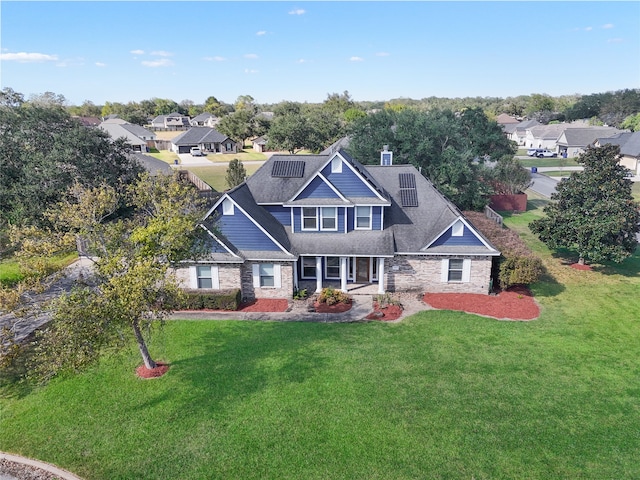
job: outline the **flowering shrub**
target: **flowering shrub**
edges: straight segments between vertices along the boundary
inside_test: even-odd
[[[321,290],[317,300],[320,303],[325,303],[328,305],[334,305],[339,303],[350,304],[351,302],[351,297],[346,293],[335,289],[331,287],[328,287]]]

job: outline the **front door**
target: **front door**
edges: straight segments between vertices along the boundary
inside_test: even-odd
[[[370,259],[367,257],[358,257],[356,260],[356,283],[369,283],[369,263]]]

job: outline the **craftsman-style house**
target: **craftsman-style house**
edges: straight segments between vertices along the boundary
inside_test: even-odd
[[[347,291],[359,285],[373,285],[376,292],[403,291],[489,293],[492,261],[499,253],[433,185],[411,165],[392,165],[392,153],[385,150],[381,153],[381,165],[364,166],[342,151],[321,155],[275,155],[243,183],[221,195],[207,214],[202,224],[214,240],[215,246],[207,260],[177,270],[184,287],[211,289],[241,288],[244,299],[267,297],[291,298],[295,290],[305,288],[315,292],[328,285]]]

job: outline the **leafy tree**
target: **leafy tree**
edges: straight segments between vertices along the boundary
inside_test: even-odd
[[[405,108],[399,111],[386,109],[356,120],[350,128],[350,140],[349,152],[362,163],[379,163],[379,152],[384,144],[394,151],[394,160],[398,163],[411,163],[422,171],[446,196],[460,207],[466,209],[477,209],[486,205],[486,196],[490,193],[489,186],[481,181],[484,169],[482,162],[486,155],[495,158],[514,153],[514,145],[502,135],[497,123],[489,121],[481,110],[470,109],[458,114],[448,110],[419,111],[413,108]]]
[[[68,188],[76,182],[86,186],[95,186],[105,183],[112,186],[129,183],[142,171],[142,167],[128,156],[129,147],[122,141],[112,141],[108,135],[100,130],[86,128],[70,116],[62,106],[33,104],[26,102],[17,105],[0,107],[0,206],[0,224],[26,224],[41,225],[43,221],[42,211],[61,200]]]
[[[296,102],[284,102],[274,109],[274,118],[269,129],[268,138],[269,149],[282,149],[287,151],[292,154],[306,146],[308,142],[310,130],[306,119],[302,112],[302,108],[300,104]]]
[[[174,101],[169,99],[154,98],[152,99],[155,103],[154,115],[167,115],[171,113],[176,112],[183,114],[188,113]]]
[[[205,101],[203,109],[204,112],[207,112],[221,118],[228,113],[230,113],[229,107],[220,102],[217,98],[213,96],[209,96]]]
[[[491,183],[496,194],[517,194],[521,193],[531,185],[531,176],[529,171],[525,169],[517,158],[507,155],[498,160],[493,169],[489,170],[490,174],[488,176]]]
[[[247,176],[247,173],[242,162],[236,158],[233,158],[229,163],[229,165],[226,171],[226,175],[225,179],[227,184],[230,189],[240,184],[244,181]]]
[[[627,116],[620,126],[624,129],[628,129],[634,132],[640,131],[640,113],[636,113],[635,115],[631,115]]]
[[[244,149],[245,139],[252,137],[254,133],[255,112],[250,109],[240,109],[222,118],[216,128],[222,133],[239,142]]]
[[[152,177],[145,175],[120,193],[111,187],[86,188],[76,185],[70,190],[67,198],[47,213],[52,221],[52,227],[35,236],[46,241],[34,242],[34,229],[26,231],[21,247],[33,250],[34,245],[53,242],[55,248],[62,250],[69,248],[77,235],[83,238],[94,256],[93,274],[77,284],[70,294],[62,296],[52,304],[52,319],[37,335],[31,370],[46,379],[63,370],[79,370],[99,357],[105,348],[128,346],[128,337],[136,343],[146,368],[155,368],[156,364],[148,350],[145,334],[155,322],[164,318],[169,312],[174,299],[180,295],[179,283],[172,271],[177,262],[198,257],[204,250],[205,244],[196,225],[201,218],[203,204],[194,187],[175,176]],[[114,216],[123,203],[129,207],[129,216]]]
[[[620,262],[632,254],[637,246],[636,234],[639,230],[640,216],[638,203],[633,200],[631,190],[632,182],[627,178],[628,170],[619,164],[619,147],[614,145],[606,145],[598,148],[591,148],[579,156],[578,162],[584,165],[584,171],[575,173],[570,177],[559,182],[555,192],[551,197],[553,201],[544,208],[546,216],[531,223],[530,228],[549,248],[556,249],[563,247],[578,251],[580,265],[587,261],[598,262],[608,260]]]

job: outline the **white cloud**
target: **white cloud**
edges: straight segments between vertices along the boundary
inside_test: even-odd
[[[379,57],[386,57],[391,55],[387,52],[377,52],[375,55]]]
[[[306,13],[307,12],[303,9],[295,9],[288,12],[291,15],[302,15]]]
[[[593,27],[589,26],[590,27],[586,27],[585,30],[585,31],[589,31],[593,30]]]
[[[168,57],[173,56],[173,53],[165,51],[159,50],[161,51],[153,51],[152,50],[151,55],[156,56]]]
[[[253,53],[249,53],[251,54],[246,54],[245,53],[244,58],[251,59],[258,59],[258,55]]]
[[[143,55],[145,53],[144,50],[136,49],[138,50],[131,50],[130,53],[134,55]]]
[[[604,29],[610,29],[614,27],[614,25],[610,23],[606,24],[605,24],[601,27]]]
[[[300,59],[296,62],[301,64],[304,63],[308,63],[308,61],[304,59]]]
[[[221,56],[215,56],[211,57],[209,56],[202,58],[206,61],[214,61],[219,62],[226,61],[226,58]]]
[[[107,65],[105,63],[101,62],[95,62],[95,65],[98,67],[106,67]]]
[[[612,38],[607,40],[607,43],[622,43],[624,40],[621,38]]]
[[[361,62],[365,60],[362,57],[354,56],[353,56],[348,59],[352,62]]]
[[[246,74],[254,74],[258,73],[258,70],[250,69],[245,69],[244,72]]]
[[[173,62],[169,59],[163,58],[164,59],[160,59],[151,61],[143,61],[140,63],[144,66],[151,67],[165,67],[172,66]]]
[[[7,61],[16,61],[20,63],[30,63],[52,61],[58,61],[58,55],[53,55],[31,52],[32,53],[22,52],[16,53],[0,53],[0,60]]]
[[[255,33],[257,34],[255,35],[259,36],[263,36],[267,34],[267,31],[262,30]]]

